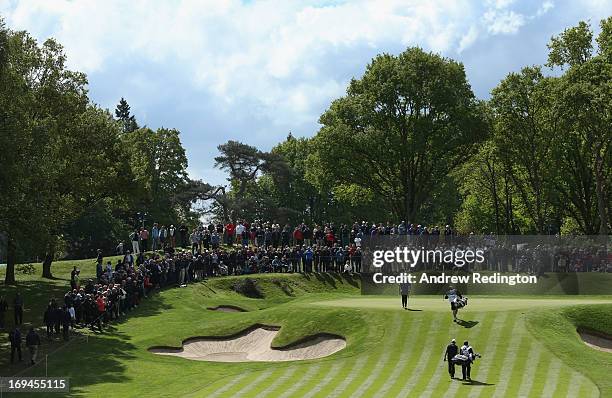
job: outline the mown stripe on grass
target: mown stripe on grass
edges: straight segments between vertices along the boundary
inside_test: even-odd
[[[582,398],[583,397],[589,398],[592,397],[599,397],[600,395],[599,390],[588,378],[584,377],[581,378],[581,379],[579,392],[577,396]]]
[[[366,396],[384,396],[386,394],[402,371],[404,363],[411,356],[414,345],[409,343],[413,342],[419,328],[422,324],[422,318],[415,319],[411,316],[404,319],[400,336],[398,346],[392,349],[393,353],[386,366],[385,369],[393,368],[393,371],[384,373],[370,388],[367,392]],[[404,325],[409,324],[407,328]]]
[[[365,394],[376,380],[388,363],[392,352],[394,352],[393,345],[397,344],[401,329],[402,320],[401,316],[406,314],[394,313],[391,329],[391,333],[385,333],[384,342],[381,349],[379,349],[379,354],[374,367],[365,380],[361,384],[356,386],[353,393],[349,395],[354,398],[359,398]]]
[[[442,336],[443,332],[437,328],[433,330],[435,339],[428,347],[430,354],[424,365],[423,370],[414,382],[411,393],[419,397],[431,395],[431,391],[426,391],[427,386],[431,385],[431,388],[442,380],[444,374],[447,369],[443,360],[444,352],[448,339]]]
[[[519,340],[517,337],[520,333],[522,325],[517,320],[517,313],[513,313],[507,316],[500,328],[493,326],[493,332],[486,341],[481,351],[485,358],[479,360],[476,370],[476,380],[490,384],[497,384],[501,372],[497,371],[497,378],[489,376],[491,369],[506,363],[508,353],[513,344],[517,344]],[[472,388],[468,397],[471,398],[477,398],[486,391],[484,387]],[[491,394],[490,389],[487,389],[487,397]],[[516,359],[512,357],[512,362]]]
[[[561,369],[562,365],[559,359],[553,358],[548,368],[545,378],[546,381],[543,388],[542,397],[555,397],[554,393],[557,388],[557,384],[559,377],[559,373]]]
[[[570,375],[574,372],[573,370],[561,362],[561,366],[559,372],[557,381],[552,396],[557,397],[565,396],[568,390],[569,386],[569,381],[571,377]]]
[[[523,369],[521,380],[519,384],[519,391],[518,395],[521,397],[529,396],[535,377],[539,364],[542,351],[541,345],[537,343],[532,343],[526,363]]]
[[[291,396],[295,392],[305,383],[310,383],[312,378],[320,367],[320,365],[316,364],[318,365],[313,365],[309,366],[306,372],[302,375],[298,375],[297,380],[291,380],[292,384],[290,388],[284,390],[282,394],[275,396],[278,398],[287,398]]]
[[[483,317],[479,324],[480,325],[474,326],[478,328],[474,333],[470,333],[468,341],[472,340],[472,342],[481,341],[487,341],[493,329],[503,324],[505,317],[500,313],[489,312],[485,313],[478,313],[476,314]],[[448,387],[444,390],[443,385],[437,386],[436,389],[437,395],[442,396],[455,397],[462,383],[457,380],[450,381],[450,378]],[[461,366],[456,366],[455,373],[456,378],[461,378]],[[463,343],[462,339],[458,339],[457,343],[460,347]]]
[[[529,392],[529,396],[534,397],[541,397],[543,390],[545,382],[545,378],[552,361],[553,356],[542,347],[542,355],[538,364],[535,369],[535,372],[532,372],[533,383]]]
[[[433,315],[425,315],[413,321],[413,325],[416,330],[410,335],[406,335],[407,344],[401,353],[401,359],[395,364],[393,373],[389,378],[387,382],[379,392],[380,396],[385,396],[396,397],[403,386],[406,375],[409,374],[416,365],[414,358],[421,355],[424,348],[424,342],[428,336],[427,332],[431,330],[433,319]]]
[[[582,379],[583,379],[582,375],[577,372],[573,371],[571,376],[570,378],[568,390],[566,397],[571,398],[578,396],[578,394],[581,384]]]
[[[532,336],[525,331],[522,336],[521,342],[516,353],[517,357],[513,368],[518,370],[516,371],[512,371],[509,375],[508,382],[504,390],[500,393],[499,397],[514,396],[519,396],[519,392],[521,385],[521,381],[528,365],[529,355],[532,350],[534,340]]]
[[[504,360],[501,364],[498,364],[497,369],[498,377],[493,395],[495,397],[505,397],[508,387],[513,382],[517,383],[519,375],[523,372],[518,369],[522,369],[527,358],[526,351],[527,347],[529,344],[529,338],[526,333],[524,321],[522,317],[518,317],[516,323],[519,328],[518,332],[513,332],[513,335],[508,345],[508,350],[512,347],[512,352],[508,351]],[[510,360],[509,364],[506,358]],[[525,353],[525,355],[520,354]]]
[[[343,363],[345,366],[346,361],[342,362],[337,362],[332,365],[329,370],[323,378],[314,385],[309,384],[306,386],[310,389],[307,394],[303,395],[296,394],[295,396],[306,398],[311,398],[317,396],[317,395],[325,397],[326,395],[325,390],[329,384],[333,381],[338,381],[338,373],[341,371]],[[328,369],[327,367],[323,369]]]
[[[336,375],[335,379],[338,383],[332,392],[327,394],[324,396],[331,397],[337,397],[344,393],[354,380],[358,378],[361,374],[361,372],[365,367],[365,365],[370,363],[371,359],[371,355],[362,355],[347,372],[342,372],[345,376],[341,379],[341,375]]]
[[[258,394],[258,396],[266,396],[271,393],[291,378],[298,368],[294,366],[290,367],[265,389]],[[277,396],[274,393],[273,396]]]
[[[249,373],[242,373],[233,378],[229,376],[229,380],[226,380],[221,388],[217,389],[210,393],[204,395],[210,398],[215,398],[220,396],[229,390],[233,387],[238,385]],[[214,383],[213,385],[220,384],[218,383]]]
[[[255,388],[261,383],[268,379],[274,372],[273,368],[265,371],[253,373],[258,376],[252,380],[245,383],[241,383],[240,388],[236,391],[229,390],[227,396],[239,397],[252,392],[254,387]]]
[[[416,380],[418,380],[421,375],[426,369],[425,363],[432,357],[429,353],[429,348],[435,344],[436,334],[446,316],[442,314],[432,315],[433,320],[430,328],[424,330],[423,333],[427,335],[425,342],[421,345],[419,358],[415,362],[415,366],[410,376],[403,384],[402,390],[400,392],[398,396],[405,397],[410,393],[414,386]]]

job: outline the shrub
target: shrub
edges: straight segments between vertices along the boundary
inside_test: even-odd
[[[252,278],[246,278],[244,279],[240,279],[235,281],[232,285],[232,290],[245,296],[251,298],[263,298],[264,296],[261,290],[257,284],[257,280]]]

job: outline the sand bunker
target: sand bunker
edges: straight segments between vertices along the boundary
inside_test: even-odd
[[[584,329],[578,329],[577,331],[580,336],[585,343],[585,344],[594,349],[601,351],[612,353],[612,337],[590,330]]]
[[[218,305],[220,306],[212,307],[208,307],[207,309],[212,311],[227,312],[247,312],[246,310],[236,306],[230,305]]]
[[[236,335],[224,338],[206,337],[189,339],[183,342],[183,348],[159,347],[153,347],[148,350],[158,355],[171,355],[199,361],[234,362],[261,361],[290,361],[322,358],[339,351],[346,347],[346,341],[338,336],[327,334],[321,334],[307,338],[289,346],[281,348],[271,348],[271,343],[280,328],[258,325]]]

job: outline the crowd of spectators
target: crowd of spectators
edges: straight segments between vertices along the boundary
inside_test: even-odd
[[[208,277],[273,272],[362,272],[363,257],[382,242],[386,245],[406,245],[416,248],[461,250],[466,249],[485,251],[485,262],[472,269],[517,272],[612,272],[612,255],[609,250],[609,238],[605,244],[574,246],[560,241],[547,239],[544,243],[508,239],[492,235],[457,236],[450,226],[431,228],[402,221],[398,224],[357,222],[351,225],[330,223],[309,225],[305,223],[292,227],[271,222],[252,222],[241,221],[234,223],[201,225],[191,230],[183,225],[177,227],[154,224],[150,232],[144,226],[130,233],[131,245],[119,244],[116,249],[121,258],[114,263],[105,260],[100,250],[96,262],[96,277],[82,281],[77,266],[72,270],[70,281],[71,288],[60,301],[51,298],[43,315],[47,338],[52,339],[56,336],[69,340],[73,328],[86,327],[101,331],[103,324],[122,318],[155,290],[170,286],[182,286]],[[23,322],[23,299],[18,293],[13,301],[16,328],[10,334],[12,357],[18,353],[21,360],[21,333],[17,327]],[[41,340],[32,328],[26,337],[33,364]],[[444,270],[448,263],[419,263],[417,269]],[[4,322],[8,306],[6,299],[0,298],[0,328]]]

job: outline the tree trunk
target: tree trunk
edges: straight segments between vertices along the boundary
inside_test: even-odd
[[[491,180],[491,193],[493,197],[494,208],[495,214],[495,218],[496,234],[499,235],[500,233],[500,216],[498,194],[497,189],[495,169],[495,165],[493,161],[489,161],[487,158],[486,162],[489,173]]]
[[[51,267],[54,256],[53,252],[54,251],[50,250],[46,253],[44,260],[42,264],[43,266],[43,270],[42,277],[50,279],[54,277],[53,276],[51,272]]]
[[[5,285],[16,285],[15,274],[16,250],[15,242],[12,239],[10,235],[7,238],[7,265],[5,277]]]
[[[600,223],[599,233],[602,235],[607,235],[608,231],[608,225],[607,208],[605,200],[605,185],[603,173],[603,160],[598,151],[596,155],[595,174],[596,190]]]

